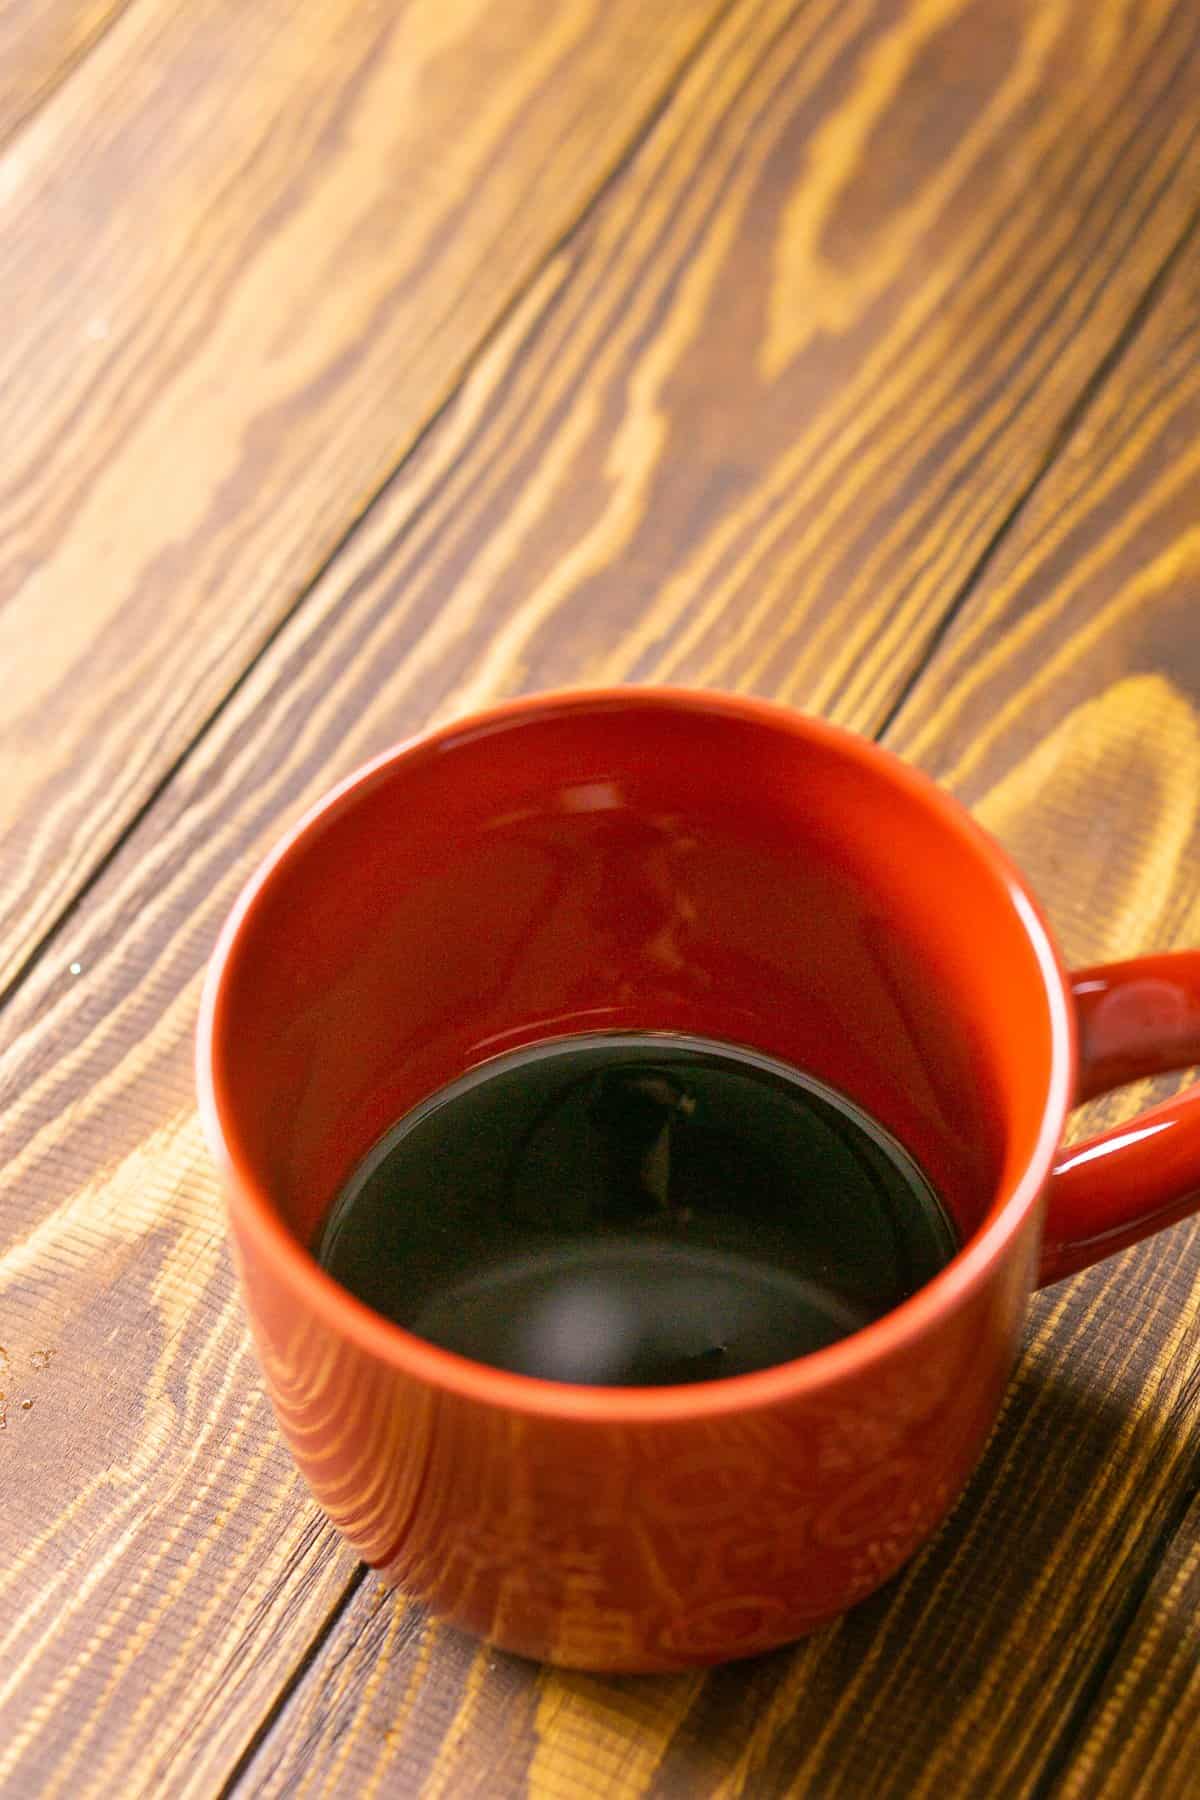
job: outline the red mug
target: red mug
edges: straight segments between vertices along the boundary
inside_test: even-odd
[[[1158,956],[1067,976],[1030,890],[1001,850],[949,796],[875,744],[773,705],[714,693],[631,689],[528,698],[444,727],[384,755],[341,784],[293,829],[249,884],[222,933],[207,977],[199,1029],[198,1074],[203,1124],[226,1181],[233,1247],[259,1355],[281,1428],[317,1500],[363,1558],[447,1620],[526,1656],[598,1670],[669,1670],[759,1652],[808,1632],[875,1590],[933,1533],[964,1485],[996,1417],[1032,1289],[1089,1264],[1200,1206],[1200,1098],[1189,1092],[1098,1138],[1061,1148],[1069,1108],[1105,1087],[1200,1060],[1200,952]],[[479,1365],[423,1341],[358,1302],[319,1267],[307,1247],[330,1201],[371,1144],[410,1107],[481,1061],[542,1038],[635,1028],[685,1032],[753,1048],[816,1075],[875,1116],[916,1158],[954,1216],[964,1247],[934,1279],[889,1314],[828,1348],[758,1373],[670,1388],[599,1388],[547,1382]]]

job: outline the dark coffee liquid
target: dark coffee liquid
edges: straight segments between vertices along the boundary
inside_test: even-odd
[[[846,1336],[897,1305],[940,1270],[958,1247],[953,1229],[929,1182],[888,1133],[844,1099],[785,1064],[716,1042],[667,1034],[633,1033],[562,1038],[497,1058],[442,1090],[402,1119],[371,1151],[336,1199],[315,1247],[320,1261],[340,1282],[372,1307],[435,1344],[495,1367],[554,1380],[624,1386],[677,1384],[740,1374],[782,1363]]]

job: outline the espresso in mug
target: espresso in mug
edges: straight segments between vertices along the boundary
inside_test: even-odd
[[[948,1215],[922,1171],[887,1132],[850,1102],[784,1063],[727,1045],[670,1034],[598,1034],[545,1042],[490,1061],[431,1097],[386,1133],[352,1175],[331,1208],[315,1249],[326,1270],[367,1304],[430,1342],[494,1367],[551,1380],[622,1386],[669,1385],[738,1375],[791,1360],[854,1332],[903,1301],[944,1266],[958,1246]]]

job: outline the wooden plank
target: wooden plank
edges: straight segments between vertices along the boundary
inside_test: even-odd
[[[1086,1800],[1100,1792],[1152,1796],[1157,1800],[1189,1800],[1195,1791],[1200,1746],[1200,1503],[1194,1500],[1169,1543],[1146,1594],[1119,1646],[1072,1754],[1052,1792],[1063,1800]],[[1184,1418],[1179,1429],[1186,1431],[1194,1421]],[[1194,1471],[1189,1486],[1195,1488]]]
[[[8,702],[0,748],[8,830],[0,893],[0,987],[124,828],[445,396],[476,344],[621,156],[722,4],[715,0],[574,0],[547,13],[541,0],[443,0],[439,5],[367,5],[358,0],[142,0],[122,17],[0,164],[0,274],[7,302],[0,356],[0,433],[6,446],[0,494],[0,660]]]
[[[1082,962],[1162,943],[1200,942],[1200,251],[1191,249],[1121,377],[1093,408],[1034,512],[927,683],[899,740],[997,818],[1015,848],[1037,871],[1072,955]],[[1095,1584],[1100,1618],[1115,1622],[1099,1663],[1100,1692],[1085,1699],[1051,1791],[1065,1797],[1193,1794],[1200,1760],[1200,1508],[1195,1504],[1197,1427],[1200,1422],[1200,1232],[1191,1224],[1169,1233],[1158,1247],[1123,1258],[1107,1307],[1088,1321],[1090,1339],[1064,1368],[1059,1345],[1049,1341],[1045,1357],[1097,1414],[1115,1405],[1110,1364],[1131,1354],[1145,1369],[1114,1422],[1147,1441],[1134,1465],[1122,1461],[1119,1446],[1089,1507],[1101,1526],[1090,1542],[1081,1531],[1068,1553],[1085,1557],[1077,1579]],[[1138,1581],[1139,1548],[1159,1537],[1162,1560]],[[1037,746],[1020,757],[1018,712],[1032,724]],[[1087,1386],[1075,1371],[1085,1356]],[[1135,1609],[1127,1624],[1116,1608]]]
[[[437,712],[524,684],[661,672],[803,695],[868,730],[880,724],[973,561],[1039,467],[1079,388],[1128,319],[1193,194],[1187,41],[1178,19],[1112,9],[1102,55],[1085,79],[1067,13],[1023,77],[1020,128],[999,108],[992,137],[975,129],[979,88],[1022,62],[986,36],[962,133],[973,148],[952,189],[919,206],[881,298],[871,256],[896,202],[848,180],[824,227],[855,279],[828,288],[846,308],[848,349],[872,378],[827,373],[829,334],[802,350],[766,385],[760,441],[742,391],[758,366],[764,314],[744,300],[810,224],[804,146],[873,95],[875,130],[911,136],[941,91],[940,58],[975,42],[963,23],[1011,18],[991,1],[964,10],[810,7],[785,23],[780,6],[735,8],[590,228],[545,267],[434,431],[151,809],[5,1012],[0,1066],[4,1340],[33,1409],[12,1412],[0,1464],[0,1515],[27,1552],[0,1576],[7,1731],[0,1773],[17,1791],[210,1792],[232,1769],[349,1575],[315,1526],[255,1396],[221,1244],[220,1204],[191,1116],[190,1042],[200,967],[237,883],[286,819],[349,765]],[[751,1778],[794,1756],[793,1718],[827,1719],[842,1683],[871,1651],[879,1613],[864,1613],[810,1649],[704,1682],[615,1683],[542,1675],[435,1633],[364,1585],[326,1638],[244,1776],[248,1790],[386,1791],[415,1771],[437,1791],[581,1793],[590,1755],[617,1796],[665,1782]],[[746,609],[775,562],[799,571],[810,553],[821,575],[785,581],[747,624]],[[1013,144],[1037,145],[1044,179],[1010,185]],[[1060,1523],[1056,1512],[1040,1538],[1022,1521],[1029,1570]],[[944,316],[931,373],[917,327]],[[891,1639],[895,1653],[928,1608],[916,1601]],[[58,1573],[81,1542],[87,1575]],[[1015,1396],[1042,1420],[1036,1383]]]
[[[4,0],[0,7],[0,144],[5,143],[67,77],[128,4],[130,0]]]

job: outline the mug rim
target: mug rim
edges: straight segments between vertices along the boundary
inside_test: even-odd
[[[511,699],[412,734],[353,771],[325,793],[279,838],[242,889],[219,934],[205,974],[196,1035],[196,1080],[203,1135],[223,1177],[229,1220],[273,1267],[300,1306],[367,1355],[423,1387],[440,1389],[478,1405],[552,1418],[622,1424],[710,1417],[768,1407],[820,1392],[898,1354],[970,1299],[994,1269],[1044,1190],[1076,1088],[1076,1030],[1068,979],[1041,907],[1010,857],[954,797],[885,746],[836,724],[771,701],[713,690],[629,685],[546,691]],[[313,832],[410,757],[539,714],[608,710],[632,705],[729,717],[824,746],[881,774],[929,812],[986,864],[1009,898],[1041,973],[1050,1023],[1051,1065],[1035,1146],[1018,1176],[985,1223],[941,1271],[899,1306],[834,1344],[764,1370],[672,1387],[611,1387],[578,1385],[498,1370],[427,1342],[357,1299],[325,1270],[297,1237],[239,1149],[218,1065],[217,1027],[233,957],[243,930],[266,890]]]

